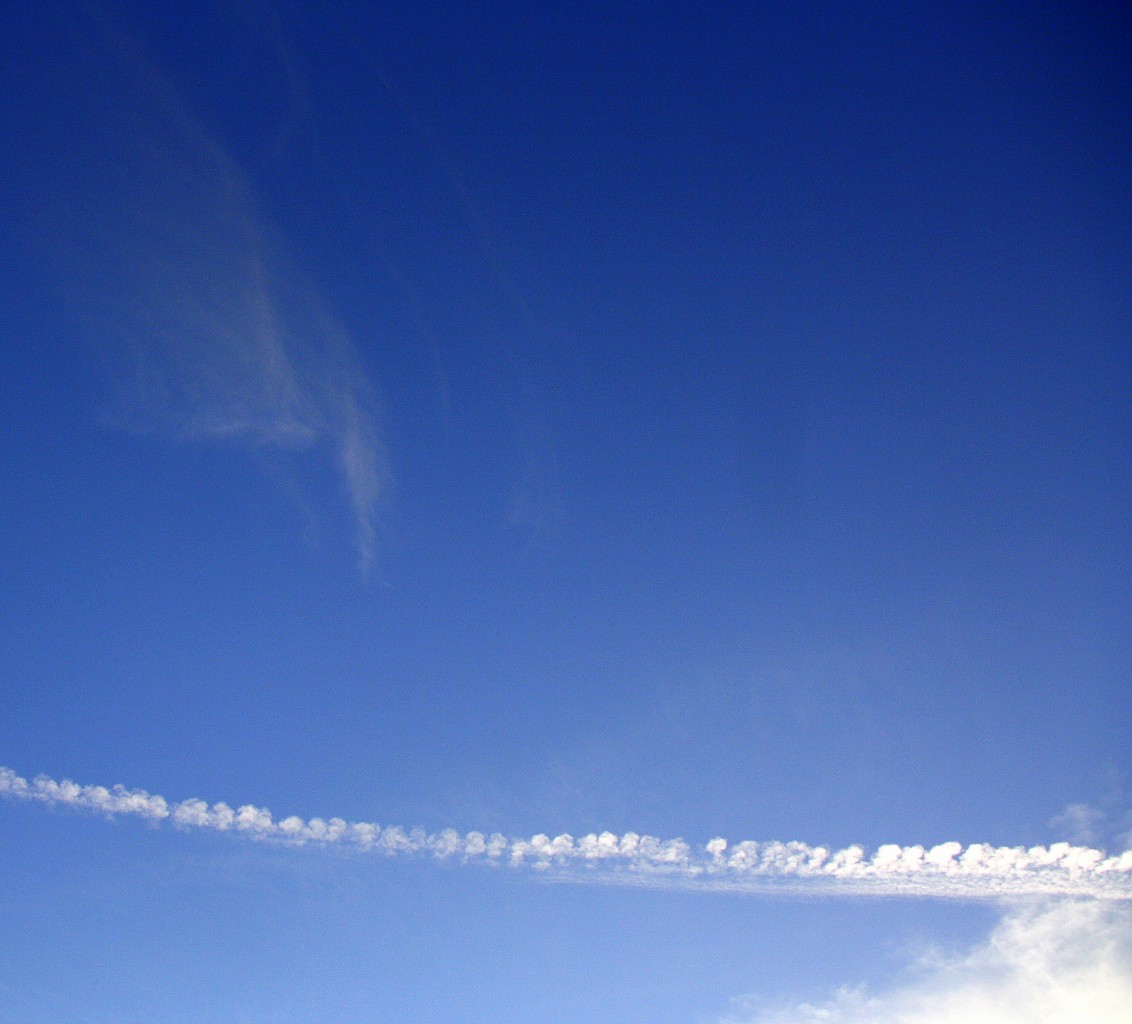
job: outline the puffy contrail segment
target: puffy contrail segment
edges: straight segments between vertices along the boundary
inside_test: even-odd
[[[295,845],[341,845],[391,856],[416,855],[437,859],[535,869],[563,881],[790,894],[888,895],[982,899],[1034,895],[1063,895],[1132,901],[1132,849],[1117,855],[1065,842],[1027,848],[946,842],[933,847],[882,845],[869,857],[860,845],[835,850],[799,842],[737,842],[715,837],[699,848],[679,839],[664,840],[631,832],[510,838],[498,833],[411,830],[376,823],[290,816],[276,821],[267,809],[248,804],[235,807],[194,798],[173,803],[143,790],[78,784],[41,775],[30,781],[0,766],[0,795],[13,799],[84,809],[112,816],[132,816],[185,829],[205,829]]]

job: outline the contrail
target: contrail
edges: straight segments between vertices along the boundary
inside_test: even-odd
[[[1015,896],[1058,895],[1132,901],[1132,849],[1117,855],[1063,842],[1027,848],[946,842],[932,847],[883,844],[870,856],[857,844],[838,850],[794,841],[736,842],[717,837],[698,847],[678,838],[665,840],[632,832],[519,838],[449,829],[434,832],[339,818],[274,818],[268,809],[249,804],[208,803],[196,798],[174,802],[139,789],[85,785],[40,775],[30,781],[0,766],[0,795],[13,799],[91,810],[113,817],[131,816],[184,829],[204,829],[292,845],[339,845],[390,856],[423,856],[435,859],[533,869],[563,881],[780,894],[910,896],[983,900]]]

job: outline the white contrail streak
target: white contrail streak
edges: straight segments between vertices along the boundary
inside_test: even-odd
[[[664,840],[631,832],[510,838],[498,833],[411,830],[368,822],[289,816],[276,821],[269,810],[246,803],[235,808],[224,802],[210,804],[195,797],[175,803],[142,790],[79,784],[40,775],[31,782],[0,766],[0,795],[8,798],[90,810],[112,816],[133,816],[156,823],[170,821],[178,828],[212,830],[294,845],[342,845],[389,855],[420,855],[439,859],[533,868],[565,881],[773,893],[918,896],[981,899],[1035,895],[1065,895],[1120,900],[1132,900],[1132,849],[1114,856],[1089,847],[1061,843],[1027,848],[946,842],[933,847],[882,845],[869,857],[860,845],[834,850],[799,842],[737,842],[716,838],[697,848],[681,839]]]

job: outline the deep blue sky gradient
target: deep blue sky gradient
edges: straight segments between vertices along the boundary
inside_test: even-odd
[[[1098,843],[1119,846],[1129,783],[1132,572],[1132,173],[1128,23],[1112,6],[1060,4],[1027,11],[852,4],[725,13],[688,5],[330,5],[211,4],[177,14],[157,4],[8,6],[3,17],[0,324],[0,632],[4,640],[0,760],[18,770],[268,806],[274,811],[516,833],[605,830],[833,843],[1046,842],[1063,806],[1084,800],[1108,811]],[[987,925],[982,907],[794,903],[549,887],[525,879],[268,850],[7,806],[0,821],[4,970],[0,992],[22,1021],[239,1019],[409,1019],[714,1020],[744,991],[817,996],[839,983],[883,976],[902,937],[959,938]],[[383,475],[373,564],[359,572],[347,488],[329,451],[198,437],[183,426],[200,394],[237,394],[246,378],[210,360],[191,333],[158,343],[171,301],[219,322],[231,204],[246,212],[283,271],[271,297],[285,313],[306,289],[340,330],[374,412]],[[315,337],[287,339],[309,364],[337,358]],[[207,178],[214,165],[232,168],[247,205]],[[169,389],[156,388],[136,402],[140,367]],[[178,359],[197,375],[178,392]],[[165,979],[146,990],[132,970]]]

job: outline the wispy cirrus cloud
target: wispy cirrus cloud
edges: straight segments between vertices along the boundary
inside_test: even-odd
[[[1068,804],[1061,813],[1049,820],[1049,827],[1057,832],[1065,835],[1070,841],[1084,843],[1096,843],[1100,837],[1100,826],[1107,816],[1104,811],[1087,803],[1080,802]]]
[[[89,71],[92,109],[104,128],[97,136],[60,131],[59,150],[45,160],[44,175],[53,182],[35,206],[38,226],[62,275],[61,285],[93,334],[108,341],[117,368],[107,414],[112,423],[139,432],[285,452],[309,451],[324,456],[339,474],[354,522],[355,543],[363,569],[375,558],[375,510],[387,475],[374,394],[352,339],[263,207],[264,183],[259,186],[130,40],[108,28],[106,49]]]
[[[822,1002],[729,1015],[720,1024],[982,1024],[1125,1024],[1132,1002],[1132,911],[1127,905],[1077,900],[1038,900],[1012,905],[986,939],[960,955],[930,954],[913,962],[903,981],[884,991],[873,992],[862,986],[847,986]]]
[[[1096,849],[1064,843],[1026,848],[948,842],[933,847],[882,845],[870,856],[858,845],[838,850],[796,842],[730,842],[716,837],[701,846],[634,833],[514,837],[446,829],[434,832],[339,818],[274,817],[268,809],[250,804],[211,803],[196,798],[173,802],[143,790],[87,785],[40,776],[30,782],[10,769],[0,767],[0,794],[9,798],[171,823],[178,828],[224,832],[252,839],[299,845],[337,845],[389,855],[417,855],[446,860],[533,869],[563,881],[780,894],[825,894],[990,899],[1044,895],[1080,896],[1108,900],[1132,900],[1132,850],[1113,856]]]
[[[194,155],[175,221],[167,225],[168,246],[126,256],[127,268],[122,280],[133,286],[132,299],[118,311],[124,340],[135,354],[135,372],[122,407],[135,425],[148,430],[172,429],[180,437],[289,451],[325,450],[342,476],[355,523],[355,541],[362,567],[368,567],[375,554],[375,512],[385,470],[372,393],[344,326],[330,313],[312,285],[296,270],[268,225],[258,217],[250,190],[235,165],[219,149],[202,142]]]

